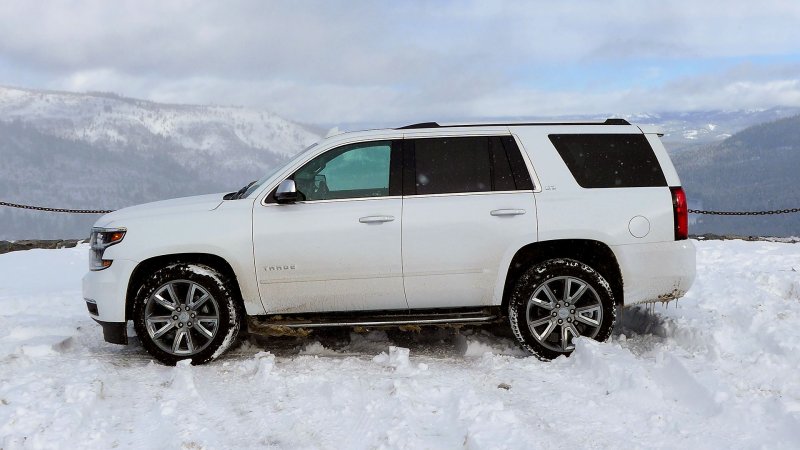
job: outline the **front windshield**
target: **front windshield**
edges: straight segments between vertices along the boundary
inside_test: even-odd
[[[265,183],[276,175],[285,167],[304,157],[316,147],[317,143],[313,143],[300,152],[283,164],[277,165],[271,169],[261,178],[252,184],[239,198],[246,198],[261,187]]]

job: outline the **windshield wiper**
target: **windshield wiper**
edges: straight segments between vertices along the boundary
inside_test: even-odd
[[[255,180],[254,180],[236,192],[226,194],[223,197],[224,200],[231,200],[240,199],[241,197],[248,189],[251,186],[257,181]]]

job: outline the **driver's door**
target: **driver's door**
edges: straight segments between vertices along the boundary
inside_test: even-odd
[[[376,141],[349,145],[331,149],[311,160],[293,174],[300,200],[293,204],[274,203],[274,191],[264,204],[255,204],[253,216],[254,255],[261,299],[268,313],[287,313],[408,309],[403,288],[401,252],[401,220],[402,214],[400,145],[392,141]]]

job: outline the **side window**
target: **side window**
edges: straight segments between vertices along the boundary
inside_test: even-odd
[[[412,139],[406,141],[406,160],[405,195],[415,195],[524,190],[533,190],[530,175],[518,148],[511,136],[493,136],[489,137],[457,137]]]
[[[493,190],[498,191],[521,190],[533,190],[533,184],[527,166],[513,137],[511,136],[502,136],[498,137],[491,137],[489,142],[493,163]]]
[[[494,190],[503,191],[516,190],[516,185],[512,173],[511,165],[499,137],[491,137],[489,140],[489,149],[492,160],[494,180]]]
[[[293,175],[298,191],[303,199],[307,201],[389,196],[390,190],[392,159],[392,141],[379,141],[366,143],[353,144],[331,150],[317,157],[306,164]]]
[[[444,138],[414,139],[414,155],[416,171],[414,181],[417,195],[492,191],[491,164],[488,148],[488,137],[450,137]]]
[[[548,137],[564,161],[575,179],[582,188],[650,187],[667,186],[666,180],[656,157],[645,136],[641,134],[553,134]]]
[[[534,188],[530,173],[526,164],[521,154],[521,151],[517,145],[513,137],[509,136],[502,136],[500,139],[506,152],[511,168],[515,182],[516,189],[521,190],[533,190]]]

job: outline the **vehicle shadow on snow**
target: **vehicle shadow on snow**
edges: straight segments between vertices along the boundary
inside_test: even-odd
[[[235,348],[221,357],[221,361],[248,358],[259,352],[266,351],[276,356],[289,358],[304,355],[311,355],[323,357],[350,357],[371,358],[387,350],[392,346],[408,348],[413,355],[444,359],[482,356],[485,352],[516,357],[531,356],[519,347],[512,333],[504,323],[489,326],[437,327],[423,327],[411,330],[383,329],[357,332],[352,328],[327,328],[317,329],[307,336],[272,336],[246,335]],[[652,307],[640,305],[625,308],[620,313],[611,339],[638,355],[649,351],[668,337],[670,326],[666,318],[655,312]],[[122,347],[106,345],[88,345],[95,357],[119,365],[137,364],[151,359],[142,348],[134,333],[129,329],[130,345]]]
[[[357,332],[350,328],[317,329],[310,335],[303,337],[273,337],[254,335],[247,336],[240,347],[231,354],[242,356],[258,351],[267,351],[279,357],[289,357],[301,355],[371,357],[388,350],[389,345],[407,348],[414,354],[437,358],[476,357],[488,352],[501,355],[524,357],[531,356],[519,347],[512,333],[504,323],[488,326],[466,326],[457,328],[439,327],[424,327],[412,330],[389,329]],[[636,354],[640,354],[651,349],[668,336],[670,327],[666,319],[647,306],[632,306],[622,310],[613,333],[613,339]]]
[[[623,309],[620,315],[618,312],[618,319],[612,335],[612,340],[630,351],[635,355],[642,356],[663,344],[669,338],[674,327],[670,320],[656,311],[657,305],[635,305]]]
[[[468,357],[479,356],[486,352],[497,354],[515,356],[527,356],[526,352],[519,348],[510,332],[499,326],[474,327],[466,326],[457,328],[441,327],[422,327],[411,330],[389,329],[381,329],[366,331],[357,331],[351,328],[340,328],[318,329],[306,337],[276,337],[253,335],[247,336],[240,347],[229,354],[235,355],[247,355],[255,350],[266,351],[280,357],[290,357],[299,355],[369,357],[388,351],[389,346],[408,348],[412,354],[438,358]]]
[[[622,309],[622,314],[618,314],[618,319],[613,332],[614,337],[625,333],[626,336],[637,335],[641,336],[648,335],[661,338],[667,338],[669,328],[666,318],[658,314],[654,310],[654,306],[644,305],[636,305]]]

